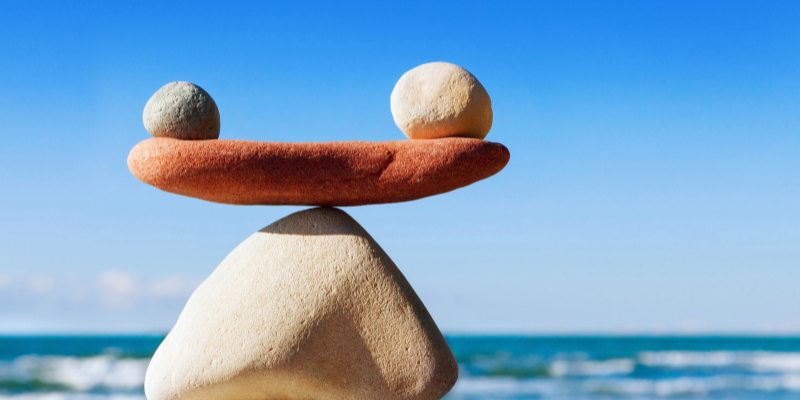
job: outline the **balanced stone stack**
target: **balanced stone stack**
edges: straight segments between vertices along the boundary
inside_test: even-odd
[[[492,125],[491,100],[475,76],[457,65],[439,62],[422,65],[402,75],[391,96],[391,107],[396,124],[410,140],[379,142],[276,143],[218,139],[221,125],[217,105],[205,90],[188,82],[173,82],[160,89],[146,104],[143,120],[147,129],[154,137],[135,146],[128,158],[129,168],[139,180],[166,191],[220,203],[247,205],[302,205],[321,206],[287,216],[256,233],[239,245],[192,295],[177,322],[152,359],[146,375],[145,390],[148,400],[321,399],[440,399],[456,382],[458,369],[455,358],[422,302],[392,260],[355,220],[335,207],[409,201],[457,189],[498,173],[509,161],[509,152],[503,145],[483,140]]]

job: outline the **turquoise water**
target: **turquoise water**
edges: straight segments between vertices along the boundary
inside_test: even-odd
[[[712,399],[800,399],[800,338],[726,337],[486,337],[450,336],[448,340],[459,362],[460,376],[458,383],[446,398],[452,400],[481,399],[560,399],[566,400],[707,398]],[[95,400],[143,400],[143,380],[149,359],[163,338],[155,336],[131,337],[0,337],[0,399]]]

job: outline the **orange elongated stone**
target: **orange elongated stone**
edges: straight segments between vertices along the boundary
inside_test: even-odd
[[[319,142],[297,143],[226,140],[182,140],[167,138],[152,138],[137,144],[128,157],[129,170],[140,180],[165,191],[219,203],[243,205],[300,205],[351,206],[409,201],[447,192],[492,176],[504,168],[510,157],[509,151],[501,144],[470,138],[451,138],[378,142]]]

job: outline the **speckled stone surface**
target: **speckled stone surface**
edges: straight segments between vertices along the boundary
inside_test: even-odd
[[[138,179],[165,191],[219,203],[246,205],[310,205],[349,206],[409,201],[451,191],[489,177],[503,169],[509,160],[509,151],[501,144],[470,138],[447,138],[432,140],[411,140],[380,142],[323,142],[295,143],[224,140],[189,141],[166,138],[153,138],[141,142],[132,149],[128,159],[128,167]]]
[[[236,248],[192,295],[174,327],[155,353],[146,374],[145,391],[148,400],[436,400],[445,395],[456,382],[458,367],[452,352],[424,305],[395,264],[362,227],[343,211],[331,208],[318,208],[292,214],[255,233]]]
[[[155,137],[166,137],[187,140],[199,140],[218,139],[220,132],[220,117],[218,108],[212,97],[202,88],[189,82],[178,81],[167,84],[158,90],[146,103],[143,114],[143,122],[147,130]]]
[[[405,73],[398,81],[391,95],[391,111],[396,124],[406,136],[412,139],[432,139],[448,137],[468,137],[484,139],[490,131],[493,120],[493,114],[490,97],[477,78],[464,68],[454,64],[443,62],[434,62],[421,65]]]

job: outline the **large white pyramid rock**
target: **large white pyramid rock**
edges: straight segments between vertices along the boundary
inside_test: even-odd
[[[190,298],[177,323],[154,355],[146,375],[145,390],[148,400],[323,399],[439,399],[450,390],[457,378],[457,365],[452,353],[428,312],[409,284],[388,256],[359,224],[341,210],[329,208],[317,208],[293,214],[252,235],[232,252]]]

